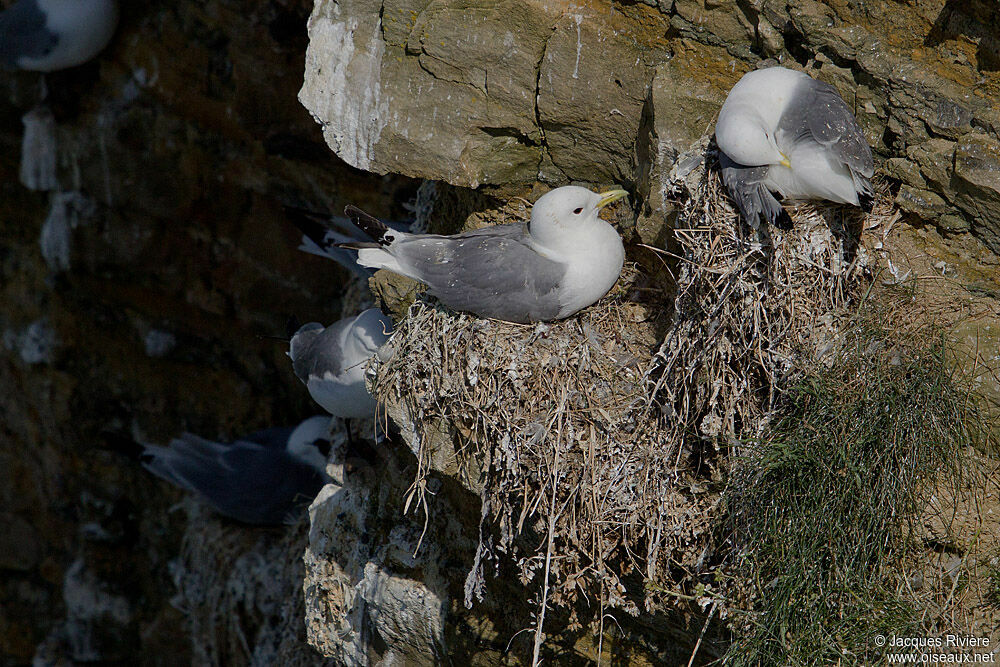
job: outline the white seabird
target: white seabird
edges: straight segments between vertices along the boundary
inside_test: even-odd
[[[244,523],[258,525],[275,525],[294,522],[323,486],[330,480],[325,471],[330,445],[330,417],[316,416],[307,419],[294,428],[287,427],[266,429],[230,443],[214,442],[186,432],[166,447],[146,444],[141,455],[143,466],[157,476],[200,497],[221,514]]]
[[[327,327],[315,322],[303,325],[291,338],[288,355],[292,361],[295,374],[306,386],[312,398],[332,415],[346,419],[374,417],[376,402],[367,389],[364,379],[366,363],[389,338],[393,330],[393,321],[375,308],[371,308],[354,317],[342,319]]]
[[[19,0],[0,14],[0,63],[7,67],[33,71],[50,72],[80,65],[97,55],[109,42],[117,26],[119,13],[116,0]]]
[[[598,194],[579,186],[563,186],[541,196],[532,208],[530,223],[497,225],[449,236],[397,232],[351,205],[344,212],[376,242],[344,245],[359,250],[358,264],[374,268],[384,268],[427,284],[431,293],[450,308],[490,318],[523,323],[563,319],[598,301],[611,289],[619,277],[624,261],[624,247],[617,231],[597,215],[602,207],[628,195],[619,189]]]
[[[715,132],[723,181],[745,220],[756,229],[761,215],[769,223],[790,224],[791,220],[771,192],[778,192],[784,199],[822,199],[859,206],[870,212],[873,194],[870,182],[874,169],[871,150],[854,116],[834,88],[803,73],[780,67],[772,67],[748,73],[732,88],[719,114]]]

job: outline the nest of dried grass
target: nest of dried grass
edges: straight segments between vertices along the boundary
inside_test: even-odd
[[[761,429],[776,405],[776,397],[802,364],[821,355],[835,334],[841,316],[869,282],[873,266],[859,241],[862,217],[840,207],[803,206],[794,211],[795,229],[758,234],[739,222],[713,171],[704,171],[705,144],[683,163],[696,167],[673,175],[673,193],[681,210],[675,232],[680,252],[667,261],[676,271],[676,296],[649,299],[640,272],[631,266],[608,298],[567,321],[531,327],[454,314],[419,299],[396,329],[391,356],[376,366],[374,392],[403,427],[421,467],[407,502],[433,512],[423,478],[433,469],[457,475],[482,497],[481,538],[474,565],[466,583],[466,605],[485,595],[484,562],[503,559],[517,564],[523,582],[537,585],[536,654],[547,607],[558,604],[570,611],[570,624],[587,621],[578,611],[587,607],[594,626],[603,626],[605,607],[631,612],[705,599],[694,585],[710,560],[712,520],[724,466],[711,464],[711,457]],[[885,195],[867,221],[876,223],[891,212],[890,199]],[[657,314],[673,311],[665,334],[653,327]]]
[[[525,584],[541,576],[548,584],[541,593],[548,603],[571,607],[582,597],[636,612],[620,577],[645,560],[646,554],[629,555],[629,545],[640,544],[651,526],[660,534],[659,542],[679,546],[696,542],[711,503],[695,502],[672,486],[656,498],[641,497],[648,487],[637,482],[666,435],[663,420],[649,418],[645,377],[657,339],[646,305],[633,299],[639,273],[630,265],[617,289],[599,304],[572,320],[536,326],[525,326],[452,313],[419,300],[396,330],[392,359],[379,367],[374,390],[384,402],[403,407],[412,428],[421,473],[449,465],[441,461],[441,450],[453,451],[436,436],[442,421],[455,429],[457,464],[469,486],[481,491],[483,502],[482,541],[467,586],[467,603],[483,594],[483,563],[503,552],[515,559]],[[426,503],[420,482],[413,487],[414,499]]]
[[[870,250],[861,241],[863,231],[885,224],[895,212],[890,195],[882,192],[871,215],[849,207],[804,203],[793,210],[794,229],[784,231],[773,227],[754,232],[739,220],[715,172],[698,167],[687,173],[675,168],[672,183],[682,209],[674,232],[681,249],[672,327],[655,357],[649,374],[653,384],[650,394],[672,424],[673,442],[683,445],[686,435],[735,445],[743,438],[757,435],[769,419],[781,390],[802,367],[826,354],[851,307],[872,282],[876,266]]]

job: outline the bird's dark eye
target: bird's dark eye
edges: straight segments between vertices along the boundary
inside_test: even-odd
[[[324,457],[328,457],[330,453],[333,444],[329,441],[324,439],[318,439],[313,442],[314,445]]]
[[[578,215],[582,213],[583,209],[582,207],[577,207],[573,212],[573,213]]]

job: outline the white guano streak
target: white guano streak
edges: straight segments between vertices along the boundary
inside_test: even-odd
[[[376,145],[388,121],[388,100],[383,99],[380,84],[382,62],[385,46],[381,39],[381,21],[376,19],[369,32],[356,18],[339,19],[314,15],[309,24],[310,41],[306,56],[305,82],[299,94],[300,101],[323,127],[327,142],[338,156],[356,168],[368,170],[372,163]],[[361,30],[368,35],[359,36]]]

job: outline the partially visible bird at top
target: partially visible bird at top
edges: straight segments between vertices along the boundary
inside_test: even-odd
[[[872,208],[873,192],[870,180],[875,169],[871,150],[854,115],[833,87],[800,72],[780,67],[770,67],[748,73],[732,88],[720,111],[715,132],[723,181],[743,218],[756,229],[762,217],[767,223],[788,227],[792,221],[772,193],[777,192],[785,199],[798,200],[821,199],[858,206],[868,212]]]
[[[497,225],[449,236],[398,232],[351,205],[344,212],[373,242],[343,244],[358,251],[358,263],[367,267],[387,269],[427,284],[431,294],[452,309],[501,320],[524,323],[563,319],[598,301],[615,285],[624,263],[624,247],[617,230],[598,216],[601,208],[628,195],[619,188],[598,194],[580,186],[563,186],[540,197],[532,208],[530,222]]]
[[[150,472],[179,487],[196,494],[222,515],[251,525],[276,525],[295,522],[320,489],[331,480],[326,473],[326,463],[330,448],[330,417],[316,416],[305,420],[297,426],[266,429],[229,443],[216,442],[186,432],[165,447],[145,443],[139,459]]]
[[[19,0],[0,14],[0,63],[7,67],[40,72],[50,72],[70,68],[84,63],[96,56],[110,41],[117,26],[119,15],[117,0]]]
[[[314,401],[333,415],[345,419],[374,417],[376,402],[367,389],[364,379],[367,362],[389,338],[393,330],[393,321],[376,308],[370,308],[356,316],[342,319],[326,327],[316,321],[303,325],[291,338],[288,352],[295,374],[306,386]]]

